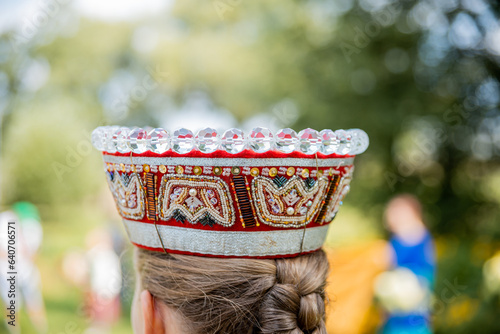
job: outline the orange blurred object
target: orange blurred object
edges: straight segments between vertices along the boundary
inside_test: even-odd
[[[327,295],[330,300],[326,312],[328,333],[336,333],[349,334],[374,332],[380,323],[380,319],[373,307],[373,283],[376,276],[390,267],[390,250],[387,242],[382,240],[375,240],[349,247],[331,249],[325,248],[330,264],[330,273],[327,288]]]

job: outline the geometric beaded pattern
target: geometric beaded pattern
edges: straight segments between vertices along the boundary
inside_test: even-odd
[[[182,222],[186,221],[192,224],[198,223],[211,226],[217,224],[228,227],[233,226],[237,216],[244,227],[252,228],[262,223],[273,227],[292,228],[300,228],[314,221],[320,224],[332,222],[350,187],[354,166],[347,166],[325,169],[313,169],[288,167],[216,167],[147,165],[106,163],[105,168],[108,172],[108,182],[120,213],[123,217],[141,221],[147,212],[149,220],[159,219],[165,221],[172,219]],[[157,173],[161,179],[158,198],[155,191]],[[233,192],[235,202],[230,198]]]
[[[309,178],[304,180],[296,175],[287,180],[285,177],[278,177],[276,183],[271,178],[258,176],[254,178],[252,182],[252,189],[253,199],[260,222],[276,227],[302,227],[311,222],[318,212],[320,208],[328,187],[328,178],[323,176],[319,177],[313,184]]]
[[[130,175],[125,174],[121,175],[116,171],[112,172],[109,172],[107,178],[110,189],[114,197],[118,210],[123,217],[133,219],[142,219],[145,213],[145,196],[141,181],[138,175],[134,173]]]
[[[237,207],[240,214],[240,219],[244,227],[253,227],[258,224],[257,219],[255,212],[254,206],[252,204],[251,199],[250,188],[246,177],[241,175],[233,175],[231,184],[233,188]]]
[[[146,212],[149,220],[156,220],[156,175],[153,173],[145,173],[144,179],[146,192]]]
[[[228,197],[230,193],[228,185],[220,177],[189,175],[167,174],[162,177],[157,209],[160,220],[167,220],[173,217],[183,217],[192,224],[199,223],[212,225],[212,222],[228,227],[233,225],[235,221],[234,209],[230,198]]]
[[[334,193],[330,198],[327,205],[326,210],[323,221],[325,223],[331,222],[336,215],[341,205],[344,198],[350,189],[350,183],[352,179],[352,175],[354,170],[354,166],[345,166],[344,169],[344,173],[340,179]]]

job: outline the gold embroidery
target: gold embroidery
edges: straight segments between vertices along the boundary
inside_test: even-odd
[[[340,180],[337,188],[334,193],[331,197],[327,206],[325,215],[324,222],[331,222],[334,218],[338,211],[341,205],[344,198],[350,189],[350,183],[352,179],[352,174],[354,170],[354,166],[349,167],[345,167],[345,171]]]
[[[113,195],[119,212],[123,217],[133,219],[142,219],[145,212],[145,196],[141,181],[137,174],[133,174],[125,177],[129,178],[128,183],[124,177],[117,172],[109,173],[108,184]]]
[[[271,179],[263,177],[256,177],[252,182],[252,187],[253,199],[259,220],[264,223],[272,226],[281,227],[301,227],[309,224],[320,208],[322,201],[327,189],[328,181],[327,177],[319,178],[309,189],[303,180],[296,176],[292,176],[283,186],[278,187],[275,182]]]
[[[192,224],[199,222],[211,225],[212,221],[221,225],[228,227],[233,225],[235,220],[234,210],[229,193],[229,187],[224,181],[217,177],[188,175],[178,175],[168,174],[163,176],[161,184],[160,193],[157,210],[159,213],[159,219],[166,220],[175,217],[176,211],[184,217]]]

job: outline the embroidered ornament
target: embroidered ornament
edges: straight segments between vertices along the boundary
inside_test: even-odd
[[[295,176],[286,182],[283,176],[278,183],[274,182],[267,178],[261,177],[254,178],[252,185],[252,189],[254,201],[257,211],[258,218],[262,223],[277,227],[302,227],[310,222],[317,213],[322,200],[325,194],[328,183],[328,178],[320,178],[314,186],[307,188],[302,180]]]
[[[329,202],[326,208],[326,214],[323,222],[331,222],[334,218],[343,202],[342,202],[346,195],[350,189],[350,183],[352,179],[352,174],[354,170],[354,166],[350,167],[345,167],[344,169],[345,171],[343,175],[340,179],[339,183],[333,195],[329,198]]]
[[[216,223],[228,227],[234,224],[235,218],[232,202],[228,196],[230,192],[227,184],[218,177],[166,175],[162,177],[157,211],[160,212],[159,218],[163,220],[167,220],[173,216],[174,212],[178,212],[184,216],[186,221],[192,224],[199,222],[204,218],[208,216]]]
[[[140,180],[137,175],[133,174],[132,176],[125,174],[121,175],[116,171],[108,175],[108,184],[116,203],[119,212],[124,218],[141,219],[144,215],[145,211],[144,206],[144,191]]]
[[[130,239],[136,246],[156,251],[204,256],[274,258],[295,256],[320,249],[323,244],[329,224],[335,217],[349,188],[352,176],[354,155],[364,152],[368,145],[368,136],[361,130],[321,130],[305,129],[298,133],[291,129],[283,129],[274,134],[266,128],[255,128],[248,134],[238,129],[229,129],[221,134],[211,128],[202,129],[195,134],[186,128],[172,132],[159,128],[148,130],[113,126],[97,128],[92,134],[92,144],[102,152],[108,183]]]

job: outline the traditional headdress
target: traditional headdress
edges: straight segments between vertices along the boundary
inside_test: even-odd
[[[195,135],[188,129],[179,129],[170,134],[162,128],[149,129],[109,126],[96,128],[92,134],[93,146],[102,151],[107,180],[131,242],[137,246],[156,251],[216,257],[234,257],[267,258],[291,257],[317,250],[323,246],[329,224],[335,216],[349,187],[353,170],[354,155],[364,152],[368,145],[368,137],[364,131],[357,129],[318,132],[307,128],[297,134],[293,129],[283,129],[274,134],[266,128],[254,128],[247,138],[240,129],[229,129],[220,137],[215,129],[205,128]]]

